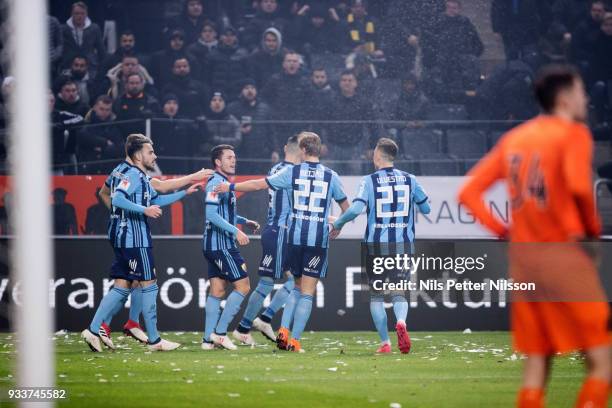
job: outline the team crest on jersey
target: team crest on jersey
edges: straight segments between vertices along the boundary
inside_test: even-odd
[[[117,188],[125,191],[129,190],[130,184],[129,178],[123,178],[121,182],[119,184]]]
[[[206,196],[206,201],[213,202],[219,202],[219,197],[217,193],[213,191],[209,192],[208,192]]]

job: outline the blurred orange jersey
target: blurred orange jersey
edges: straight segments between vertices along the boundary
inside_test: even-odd
[[[507,235],[513,242],[565,242],[574,237],[599,236],[600,224],[594,204],[591,168],[593,143],[591,135],[586,126],[557,117],[542,115],[519,126],[507,133],[493,149],[468,173],[471,177],[460,192],[459,201],[470,209],[476,218],[498,236]],[[511,207],[511,225],[507,227],[494,217],[484,204],[483,195],[498,180],[506,181]]]

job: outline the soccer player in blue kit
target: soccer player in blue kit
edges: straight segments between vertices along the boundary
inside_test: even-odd
[[[392,139],[380,138],[376,146],[373,156],[374,165],[377,171],[363,178],[356,197],[347,211],[338,218],[333,224],[332,238],[335,238],[346,223],[356,218],[363,210],[367,208],[367,225],[364,238],[365,244],[376,244],[391,247],[402,248],[405,244],[410,248],[406,250],[412,252],[412,246],[415,236],[414,218],[416,206],[424,215],[430,212],[427,195],[414,176],[394,167],[394,160],[398,152],[398,146]],[[384,292],[371,292],[370,311],[382,343],[377,352],[382,353],[391,353],[391,345],[388,333],[387,316],[384,306]],[[410,352],[411,342],[406,327],[408,304],[403,292],[392,292],[391,296],[396,322],[396,329],[399,350],[403,353]]]
[[[205,304],[205,324],[203,341],[201,346],[202,350],[212,350],[216,346],[231,350],[238,348],[227,335],[227,328],[239,310],[244,299],[250,290],[250,285],[246,265],[236,245],[236,241],[241,245],[246,245],[250,242],[248,236],[236,227],[237,224],[247,225],[255,231],[259,230],[259,224],[238,215],[236,207],[236,197],[234,191],[219,193],[214,191],[216,186],[228,181],[228,177],[235,175],[236,163],[236,156],[232,145],[217,145],[211,151],[211,159],[215,172],[206,185],[205,204],[205,230],[203,236],[203,250],[204,256],[208,263],[208,276],[210,283],[210,291]],[[221,313],[220,305],[226,290],[227,282],[232,284],[233,290],[227,298],[225,307]]]
[[[244,192],[263,190],[267,188],[288,190],[291,194],[291,225],[288,232],[288,240],[287,257],[291,271],[295,278],[295,287],[286,303],[280,330],[276,339],[279,348],[303,353],[300,341],[302,333],[311,314],[313,298],[318,281],[326,276],[329,239],[328,217],[333,198],[344,212],[349,206],[337,173],[323,165],[319,161],[321,150],[321,140],[317,134],[310,132],[302,132],[299,136],[299,146],[303,160],[301,164],[286,168],[279,172],[266,178],[234,184],[222,183],[214,190],[220,193],[237,191]],[[292,322],[291,331],[288,330]]]
[[[109,225],[109,239],[114,250],[115,256],[110,275],[114,280],[114,286],[102,300],[89,327],[80,334],[92,351],[101,352],[102,348],[99,333],[102,323],[117,313],[127,300],[133,281],[137,281],[142,290],[143,312],[148,339],[148,348],[152,351],[169,351],[177,348],[180,344],[162,339],[157,331],[157,307],[156,303],[158,291],[152,249],[152,240],[147,218],[159,218],[162,213],[161,207],[171,204],[196,191],[199,185],[195,183],[186,190],[160,196],[152,186],[146,171],[153,171],[156,158],[151,139],[141,134],[132,134],[127,137],[125,148],[127,158],[114,169],[105,182],[110,191],[112,206]]]
[[[255,343],[250,333],[251,328],[258,330],[271,341],[275,341],[276,336],[271,325],[272,319],[276,313],[286,302],[294,287],[293,276],[288,272],[287,261],[287,235],[290,224],[291,205],[289,192],[285,190],[276,190],[269,188],[269,203],[267,223],[261,234],[262,256],[258,272],[260,279],[257,286],[250,294],[243,317],[238,327],[233,333],[234,338],[244,344],[251,345]],[[289,138],[284,148],[285,159],[272,167],[268,174],[270,177],[288,167],[301,163],[301,155],[298,144],[298,134]],[[283,273],[287,273],[287,280],[281,288],[276,292],[267,308],[257,317],[265,299],[271,292],[275,282],[283,277]]]

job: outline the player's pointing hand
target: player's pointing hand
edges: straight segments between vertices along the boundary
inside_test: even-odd
[[[162,209],[157,205],[151,205],[144,210],[144,214],[148,217],[153,218],[155,219],[160,217],[162,214]]]
[[[229,192],[229,187],[230,187],[229,183],[220,183],[214,188],[214,192],[218,194],[225,193]]]
[[[189,195],[200,190],[200,186],[201,187],[205,184],[201,182],[199,183],[195,183],[190,186],[186,191],[186,194]]]

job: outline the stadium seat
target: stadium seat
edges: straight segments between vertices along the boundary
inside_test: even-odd
[[[373,99],[375,102],[374,108],[376,117],[381,120],[391,120],[393,118],[401,92],[401,81],[393,79],[376,79],[373,83]]]
[[[442,153],[442,131],[430,128],[424,128],[422,129],[406,129],[401,132],[399,140],[405,156],[413,156],[423,154],[438,153]]]
[[[487,151],[488,143],[487,135],[483,132],[471,129],[450,129],[446,131],[448,153],[460,158],[475,159],[481,158],[485,153]]]
[[[466,108],[464,105],[450,104],[432,104],[429,108],[426,114],[426,119],[433,121],[452,121],[467,120],[468,116]]]
[[[426,176],[456,176],[460,174],[460,164],[458,160],[444,153],[432,153],[419,156],[419,175]]]

